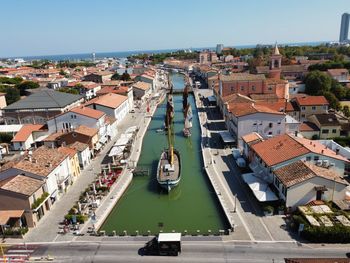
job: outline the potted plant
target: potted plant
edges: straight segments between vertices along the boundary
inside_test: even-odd
[[[272,216],[274,212],[274,208],[271,206],[265,206],[263,209],[265,216]]]

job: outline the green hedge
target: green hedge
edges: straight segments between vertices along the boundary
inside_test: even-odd
[[[85,215],[77,214],[79,215],[75,215],[77,220],[77,223],[78,221],[81,225],[82,224],[87,220],[87,216]],[[72,221],[73,214],[67,214],[66,216],[65,214],[65,219],[70,220],[68,221]]]
[[[40,198],[36,199],[32,205],[32,209],[35,209],[41,205],[42,203],[49,195],[47,192],[44,192]]]
[[[350,243],[350,227],[347,227],[341,224],[336,224],[331,227],[319,226],[321,227],[312,226],[300,215],[294,215],[293,218],[292,229],[297,230],[300,224],[304,224],[304,229],[301,233],[301,237],[309,241],[317,243]]]
[[[5,230],[4,231],[5,236],[18,236],[26,234],[28,232],[28,228],[26,227],[23,228],[15,229],[10,228]]]

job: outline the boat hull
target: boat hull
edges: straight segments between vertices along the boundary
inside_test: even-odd
[[[181,161],[180,154],[175,148],[174,151],[174,155],[176,155],[178,162],[178,176],[175,177],[177,178],[166,179],[166,180],[161,178],[162,168],[163,170],[162,161],[164,158],[164,157],[168,152],[168,150],[163,151],[160,158],[157,169],[157,180],[159,185],[169,193],[170,191],[178,185],[181,180]]]

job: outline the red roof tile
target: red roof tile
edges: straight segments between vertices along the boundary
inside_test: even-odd
[[[17,133],[12,140],[12,142],[23,142],[27,140],[32,133],[33,131],[37,131],[41,130],[44,126],[45,125],[33,124],[26,124],[22,126],[22,127]]]
[[[300,106],[304,106],[321,105],[329,105],[328,101],[327,100],[324,96],[303,96],[299,97],[296,97],[295,99]]]
[[[105,115],[105,113],[101,111],[90,108],[88,107],[81,106],[71,109],[70,111],[75,113],[78,114],[89,117],[96,119],[99,119]]]

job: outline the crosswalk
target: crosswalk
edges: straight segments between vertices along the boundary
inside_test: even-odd
[[[16,262],[20,263],[25,262],[29,259],[30,255],[34,252],[35,248],[36,247],[31,246],[19,245],[15,245],[17,246],[12,246],[8,248],[4,251],[4,253],[0,258],[0,262],[12,263],[16,263]]]

